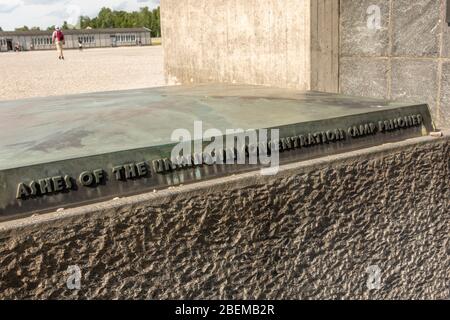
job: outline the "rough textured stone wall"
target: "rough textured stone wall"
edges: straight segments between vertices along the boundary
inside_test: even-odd
[[[398,298],[449,299],[450,266],[449,253],[450,145],[450,132],[443,138],[423,138],[285,166],[276,177],[264,177],[251,173],[85,207],[28,219],[0,224],[0,298],[117,298],[178,299],[233,298],[286,299],[331,298]],[[66,288],[67,268],[76,264],[82,271],[81,290],[71,292]],[[367,287],[367,267],[377,264],[381,270],[381,289],[369,291]]]
[[[445,22],[446,6],[446,0],[341,0],[340,17],[341,21],[340,44],[340,89],[342,93],[364,96],[381,97],[392,99],[407,100],[418,102],[428,102],[432,110],[433,118],[440,127],[450,128],[450,26]],[[378,9],[380,14],[380,23],[375,22]]]
[[[197,0],[193,1],[161,0],[162,33],[165,56],[165,70],[168,83],[203,83],[212,82],[268,85],[286,88],[309,89],[338,92],[338,31],[339,21],[338,16],[339,0],[263,0],[247,1],[225,0]]]

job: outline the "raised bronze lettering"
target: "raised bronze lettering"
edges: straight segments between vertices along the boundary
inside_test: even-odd
[[[31,191],[30,195],[33,196],[37,196],[38,194],[38,183],[35,181],[31,181],[30,185],[29,186]]]
[[[98,170],[94,170],[93,173],[95,179],[95,183],[97,184],[101,184],[102,183],[105,176],[104,175],[104,170],[102,169],[96,169]]]
[[[122,180],[122,172],[123,166],[116,166],[112,168],[112,172],[115,176],[115,178],[117,181]]]
[[[45,194],[52,193],[53,191],[51,182],[51,178],[44,178],[46,179],[41,179],[40,178],[39,183],[41,194]]]
[[[94,177],[92,173],[87,171],[80,173],[79,180],[80,184],[84,186],[91,186],[94,182]]]
[[[28,188],[26,187],[24,183],[20,183],[17,190],[16,197],[17,199],[21,199],[29,197],[30,195]]]
[[[147,165],[145,162],[139,162],[141,163],[137,163],[136,165],[138,173],[139,176],[142,177],[147,175],[148,174],[148,170]]]
[[[127,179],[133,179],[137,177],[137,174],[135,164],[127,164],[123,166],[125,175],[126,180]]]
[[[65,187],[63,177],[61,176],[55,176],[57,177],[53,177],[52,179],[54,191],[57,192],[63,191]]]
[[[65,182],[67,190],[68,189],[72,189],[73,185],[72,184],[72,178],[70,176],[66,175],[64,178],[64,182]]]

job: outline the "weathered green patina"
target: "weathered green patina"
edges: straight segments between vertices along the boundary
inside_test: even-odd
[[[195,121],[203,121],[203,131],[214,128],[223,132],[227,129],[280,129],[281,164],[429,134],[433,127],[428,106],[313,92],[306,92],[257,86],[225,85],[201,85],[168,87],[0,102],[0,219],[4,219],[123,196],[219,176],[256,169],[261,166],[202,165],[158,172],[153,164],[168,158],[175,143],[171,139],[174,129],[186,129],[193,133]],[[340,131],[346,136],[342,139],[336,139]]]

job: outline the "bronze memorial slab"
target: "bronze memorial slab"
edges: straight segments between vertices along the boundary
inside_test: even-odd
[[[212,128],[225,133],[227,129],[245,129],[260,133],[267,129],[279,129],[278,139],[271,137],[267,141],[256,146],[248,144],[243,150],[245,156],[258,155],[266,147],[267,154],[278,152],[280,164],[309,159],[426,135],[434,129],[428,106],[424,104],[411,104],[314,92],[305,92],[256,86],[226,85],[197,85],[97,93],[0,102],[0,221],[126,196],[251,170],[258,170],[266,165],[261,162],[254,164],[222,164],[219,159],[236,160],[237,150],[227,149],[202,152],[183,157],[192,161],[172,162],[171,152],[178,143],[172,140],[173,131],[180,128],[194,133],[194,123],[201,121],[203,133]],[[201,146],[207,146],[211,142],[203,141]]]

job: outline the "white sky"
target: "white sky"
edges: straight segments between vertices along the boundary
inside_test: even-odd
[[[76,24],[80,15],[95,16],[102,7],[108,7],[112,9],[119,10],[132,11],[147,6],[151,9],[159,5],[160,0],[64,0],[0,0],[0,26],[4,30],[14,30],[14,28],[26,25],[29,27],[38,26],[42,28],[46,28],[52,25],[62,25],[63,21],[68,21],[69,24]]]

